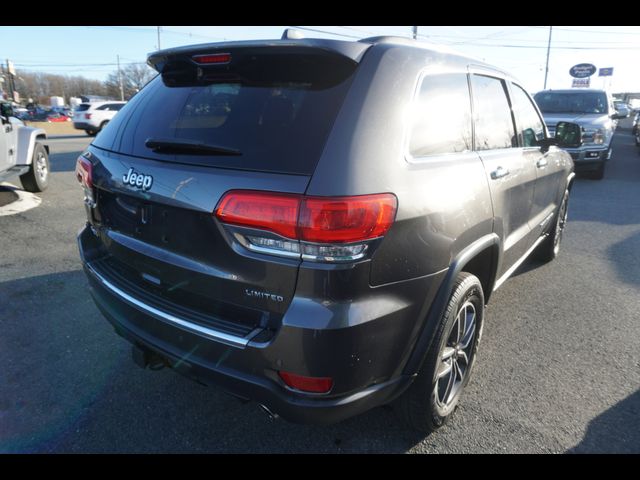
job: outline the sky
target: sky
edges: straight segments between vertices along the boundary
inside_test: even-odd
[[[4,64],[8,58],[18,69],[82,76],[102,80],[117,68],[116,62],[119,54],[121,64],[145,62],[147,54],[158,49],[158,28],[154,26],[12,26],[0,26],[0,59]],[[597,72],[591,79],[591,88],[610,88],[612,92],[640,92],[640,26],[552,26],[547,88],[571,88],[569,69],[578,63],[590,63],[599,68],[613,67],[613,77],[598,77]],[[442,44],[463,54],[485,61],[514,75],[532,93],[543,89],[550,26],[418,26],[418,41]],[[160,44],[162,48],[230,40],[279,39],[286,26],[160,26]],[[352,40],[379,35],[412,36],[412,26],[296,26],[307,38],[329,38]]]

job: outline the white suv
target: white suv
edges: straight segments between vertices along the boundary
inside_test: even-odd
[[[122,101],[101,101],[103,102],[82,103],[76,109],[73,117],[74,123],[74,128],[85,131],[90,136],[96,135],[115,115],[127,102]]]

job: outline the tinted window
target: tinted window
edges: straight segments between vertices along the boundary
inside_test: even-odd
[[[544,139],[544,125],[537,112],[531,100],[525,91],[517,85],[511,83],[513,110],[515,114],[519,132],[522,135],[524,147],[538,146],[538,141]]]
[[[166,161],[220,167],[304,174],[311,174],[322,152],[328,134],[346,93],[356,65],[351,61],[316,54],[312,56],[290,54],[286,56],[247,56],[236,63],[245,69],[237,73],[232,70],[217,70],[198,76],[188,70],[189,65],[168,69],[171,75],[159,76],[146,85],[122,110],[94,142],[95,146],[129,154]],[[179,141],[183,139],[192,140],[219,147],[226,147],[239,150],[240,156],[154,152],[144,145],[148,138]]]
[[[109,110],[114,111],[118,111],[125,105],[123,104],[110,104],[109,106]]]
[[[417,157],[466,151],[472,149],[471,116],[469,91],[466,74],[445,74],[425,76],[422,83],[415,108],[410,137],[410,152],[412,156]]]
[[[510,109],[503,81],[496,78],[479,75],[472,75],[472,88],[474,101],[476,150],[482,150],[508,148],[517,146],[517,141]]]
[[[604,114],[608,112],[608,101],[605,92],[592,92],[588,91],[564,92],[543,91],[537,93],[534,97],[536,102],[543,113],[583,113]]]
[[[77,111],[79,112],[88,110],[90,108],[90,104],[85,103],[81,103],[83,104],[78,105],[75,111]]]

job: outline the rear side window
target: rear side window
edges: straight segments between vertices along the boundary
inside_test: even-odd
[[[538,146],[538,142],[544,138],[544,125],[531,100],[525,91],[517,85],[512,83],[511,85],[513,109],[518,127],[519,132],[522,136],[524,147],[529,147]]]
[[[409,150],[412,157],[419,157],[468,151],[472,149],[471,113],[469,91],[466,73],[450,73],[424,76],[413,113]]]
[[[244,69],[236,72],[231,68],[219,72],[214,69],[197,77],[188,71],[172,70],[170,76],[158,76],[133,98],[93,144],[99,147],[123,153],[166,161],[218,167],[301,174],[311,174],[323,150],[326,139],[344,98],[357,64],[349,60],[321,54],[309,55],[292,54],[280,56],[271,54],[262,56],[252,55],[237,61]],[[212,146],[238,150],[241,155],[170,153],[152,151],[144,145],[147,139],[161,139],[175,142],[194,141]]]
[[[507,97],[504,82],[497,78],[480,75],[472,75],[472,89],[474,102],[476,150],[502,149],[516,147],[518,143],[510,108]]]

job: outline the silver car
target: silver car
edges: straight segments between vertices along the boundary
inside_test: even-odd
[[[611,142],[616,126],[616,120],[625,117],[614,109],[612,97],[605,90],[585,89],[569,89],[567,90],[547,90],[536,93],[534,98],[543,115],[552,136],[558,122],[562,121],[576,123],[582,127],[582,137],[583,145],[579,148],[567,149],[574,161],[576,172],[583,171],[589,172],[592,178],[603,179],[606,162],[610,160],[612,152]]]

